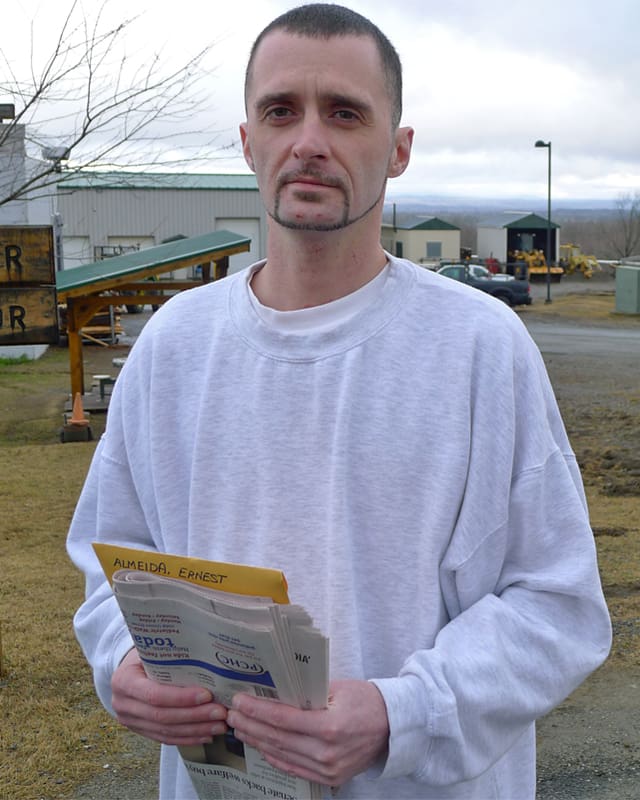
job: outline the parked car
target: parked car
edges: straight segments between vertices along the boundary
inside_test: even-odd
[[[438,274],[454,279],[486,292],[506,303],[512,307],[531,304],[530,286],[528,281],[516,279],[508,280],[497,280],[493,277],[475,277],[470,268],[477,265],[461,265],[449,265],[437,270]]]
[[[514,280],[514,276],[504,273],[493,273],[484,266],[475,264],[469,264],[469,270],[472,276],[476,278],[488,278],[494,280],[498,280],[509,281]]]

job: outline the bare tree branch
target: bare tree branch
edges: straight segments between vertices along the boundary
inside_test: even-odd
[[[607,226],[606,232],[608,243],[617,257],[622,258],[640,254],[640,191],[633,193],[621,193],[616,200],[614,220]]]
[[[101,168],[167,168],[211,158],[220,148],[216,135],[199,136],[203,131],[193,129],[192,122],[195,111],[205,105],[205,94],[199,94],[199,82],[204,76],[204,62],[214,46],[209,45],[177,67],[168,68],[158,54],[138,63],[125,52],[124,40],[137,19],[127,19],[112,27],[104,23],[109,0],[105,0],[92,18],[85,16],[79,0],[73,0],[60,26],[55,44],[38,67],[36,63],[33,28],[29,77],[20,76],[5,54],[0,51],[0,100],[15,103],[16,118],[0,127],[0,152],[11,152],[11,144],[24,130],[30,161],[26,171],[13,162],[14,178],[8,181],[6,160],[3,166],[4,178],[0,183],[0,205],[30,195],[48,193],[59,180],[60,163],[38,160],[40,150],[54,143],[68,151],[70,158],[65,170],[72,174],[81,170]]]

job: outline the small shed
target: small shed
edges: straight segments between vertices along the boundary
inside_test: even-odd
[[[561,226],[551,221],[550,255],[547,251],[547,219],[531,212],[505,212],[497,216],[478,223],[477,246],[477,254],[481,259],[494,258],[503,263],[513,260],[510,255],[516,251],[528,252],[535,250],[542,250],[548,263],[556,263],[559,241],[558,231]]]
[[[615,275],[616,279],[615,291],[616,303],[616,312],[621,313],[636,314],[640,314],[640,257],[631,257],[624,260],[617,266]]]
[[[418,218],[396,223],[382,223],[381,242],[384,248],[395,256],[408,259],[417,263],[423,263],[436,261],[444,259],[457,261],[460,257],[460,245],[461,233],[460,228],[437,217]]]
[[[227,276],[228,260],[231,255],[249,250],[251,239],[223,230],[179,240],[56,273],[57,302],[66,305],[66,310],[72,398],[78,393],[84,394],[84,370],[82,350],[82,329],[99,311],[131,302],[131,293],[136,294],[136,304],[162,304],[177,292]],[[158,280],[160,275],[194,265],[199,265],[201,278],[197,280]]]

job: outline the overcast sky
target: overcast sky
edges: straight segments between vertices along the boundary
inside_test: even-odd
[[[640,4],[637,0],[477,0],[428,1],[353,0],[346,5],[369,16],[393,41],[404,64],[405,90],[403,123],[416,129],[412,161],[404,176],[389,183],[389,195],[434,194],[463,195],[488,199],[526,196],[545,199],[547,183],[547,150],[533,148],[536,139],[552,140],[553,198],[613,200],[622,192],[640,191]],[[163,59],[181,61],[213,40],[207,98],[199,112],[204,129],[217,132],[221,147],[238,141],[237,127],[244,115],[242,99],[243,72],[251,43],[266,22],[297,3],[284,0],[181,0],[161,5],[144,0],[110,0],[107,11],[113,19],[140,14],[127,39],[128,52],[145,55],[160,51]],[[44,0],[12,0],[17,40],[25,51],[29,48],[27,20],[36,14],[36,51],[45,52],[48,32],[56,29],[52,15],[67,3]],[[208,171],[248,171],[237,145],[230,158],[212,160]],[[5,25],[1,47],[10,55]],[[88,8],[95,8],[95,2],[85,0]]]

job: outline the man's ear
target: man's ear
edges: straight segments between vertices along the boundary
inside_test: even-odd
[[[249,144],[247,128],[247,122],[241,123],[239,127],[244,157],[247,164],[252,171],[255,171],[254,163]]]
[[[392,178],[401,175],[406,169],[409,163],[414,133],[414,131],[410,126],[396,129],[395,138],[395,146],[389,163],[389,167],[387,177]]]

